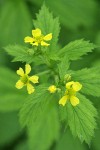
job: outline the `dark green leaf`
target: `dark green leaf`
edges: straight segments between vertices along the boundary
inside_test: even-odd
[[[69,150],[75,150],[73,149],[80,150],[86,150],[85,145],[80,143],[80,141],[76,138],[77,139],[73,138],[73,137],[71,133],[67,127],[66,131],[62,132],[62,136],[59,140],[59,142],[58,142],[56,147],[55,150],[64,150],[68,149]]]
[[[25,101],[28,94],[27,95],[27,91],[26,94],[23,90],[19,90],[15,88],[15,85],[18,79],[16,74],[12,71],[7,68],[0,68],[0,111],[8,111],[17,110],[22,106]]]
[[[2,144],[6,145],[4,144],[10,144],[8,143],[12,141],[19,136],[20,134],[21,129],[18,121],[18,117],[16,112],[12,112],[8,113],[9,112],[5,113],[0,113],[0,145],[4,145]]]
[[[76,29],[82,25],[88,27],[92,26],[95,20],[95,16],[97,7],[95,6],[97,6],[96,1],[90,0],[75,0],[77,1],[71,0],[72,1],[68,0],[59,0],[55,1],[47,0],[46,3],[48,7],[50,7],[51,11],[52,9],[53,11],[58,17],[59,14],[59,17],[63,25],[67,27],[65,28]],[[34,0],[29,0],[37,4],[38,5],[43,5],[41,4],[45,1],[43,0],[38,0],[40,1]],[[67,33],[66,36],[67,38]]]
[[[29,35],[30,31],[32,28],[32,24],[31,15],[30,15],[27,7],[24,1],[20,0],[22,1],[14,0],[15,1],[10,0],[8,1],[6,1],[4,5],[3,4],[1,9],[0,7],[0,34],[1,32],[0,37],[0,43],[3,47],[4,46],[8,44],[24,44],[24,37],[28,35]]]

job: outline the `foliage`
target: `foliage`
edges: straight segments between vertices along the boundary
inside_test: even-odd
[[[0,43],[3,48],[2,54],[5,64],[10,55],[13,59],[13,63],[6,64],[14,70],[12,70],[2,65],[0,68],[0,108],[1,130],[2,136],[0,145],[9,142],[14,138],[15,138],[22,133],[18,132],[24,128],[27,133],[27,139],[22,138],[15,148],[16,149],[42,150],[53,149],[57,150],[66,149],[67,145],[69,150],[74,150],[73,144],[78,149],[83,150],[88,149],[84,143],[85,141],[90,147],[92,139],[95,135],[95,130],[98,126],[97,119],[98,121],[98,113],[96,109],[98,104],[98,100],[96,97],[100,97],[100,72],[99,63],[90,61],[93,55],[92,59],[99,54],[99,47],[87,40],[83,39],[83,32],[81,38],[77,37],[71,39],[76,39],[66,44],[65,43],[70,40],[70,37],[77,33],[77,31],[81,29],[81,31],[93,27],[95,16],[97,5],[96,7],[96,2],[88,0],[84,4],[78,0],[76,2],[76,4],[72,1],[67,0],[67,2],[58,0],[58,4],[50,1],[46,2],[47,6],[44,3],[39,12],[33,20],[33,29],[40,28],[44,36],[52,32],[52,38],[48,47],[39,46],[24,45],[24,36],[31,36],[32,23],[31,18],[33,14],[30,13],[31,11],[35,13],[36,9],[30,6],[33,2],[33,6],[40,5],[42,1],[31,0],[25,1],[17,1],[13,2],[12,0],[8,2],[2,1],[3,9],[0,10],[1,15],[0,31],[4,30],[1,35],[1,39]],[[15,72],[21,65],[23,69],[24,64],[29,64],[32,66],[32,70],[39,78],[39,83],[35,87],[35,92],[30,95],[29,96],[24,88],[19,90],[14,87],[18,79]],[[79,104],[76,106],[72,106],[69,99],[65,106],[59,105],[59,100],[64,96],[66,88],[65,89],[65,84],[72,81],[78,82],[82,85],[82,89],[75,94],[79,100]],[[54,84],[56,88],[55,92],[51,93],[47,88]],[[22,129],[19,126],[18,121],[16,118],[16,114],[14,115],[13,111],[18,111],[19,118]],[[53,16],[53,15],[47,7],[48,5],[59,18]],[[96,147],[99,149],[94,139],[92,147]],[[2,114],[6,112],[11,113],[11,118],[10,115]],[[99,43],[99,33],[98,35],[96,43]],[[90,67],[88,69],[86,62],[90,63]],[[11,11],[11,15],[7,16],[10,9]],[[63,38],[61,36],[63,29],[64,31]],[[5,126],[5,122],[8,122],[7,125],[9,129]],[[23,77],[27,78],[27,74],[24,74]],[[73,35],[71,32],[67,30],[73,30]],[[82,61],[85,62],[85,68],[83,64]],[[9,124],[11,119],[13,123]],[[93,51],[96,47],[98,50]],[[29,13],[28,7],[31,9]],[[84,34],[88,34],[86,30]],[[78,62],[79,68],[76,66]],[[59,19],[61,23],[61,28],[60,26]],[[8,55],[5,55],[5,50]],[[26,86],[26,80],[25,82],[24,86]],[[21,77],[19,81],[22,81]],[[61,29],[61,35],[60,32],[60,27]],[[85,61],[87,57],[87,61]]]
[[[24,94],[24,91],[20,91],[20,93],[15,87],[15,83],[17,79],[17,77],[14,72],[6,68],[1,67],[0,70],[1,71],[0,74],[0,84],[1,82],[0,87],[1,90],[0,95],[0,111],[4,111],[2,112],[8,111],[12,111],[17,110],[24,104],[26,96],[27,96],[25,92]],[[6,91],[6,95],[5,93]]]
[[[96,118],[97,116],[97,112],[93,105],[91,103],[87,98],[82,95],[78,95],[78,97],[80,100],[80,105],[74,108],[75,107],[73,107],[69,104],[67,108],[67,113],[66,111],[68,123],[72,132],[72,133],[74,136],[78,136],[82,143],[85,140],[89,145],[91,141],[91,136],[95,133],[93,133],[95,128],[96,128],[95,116]]]
[[[43,5],[39,13],[38,15],[37,13],[37,19],[35,20],[33,20],[34,27],[36,28],[40,28],[42,30],[43,34],[52,33],[53,37],[52,41],[51,41],[50,45],[49,49],[50,47],[50,52],[53,51],[54,47],[56,50],[56,45],[58,40],[59,30],[60,32],[59,19],[57,18],[53,18],[53,15],[49,12],[48,8],[44,5]]]
[[[99,97],[100,95],[99,88],[100,90],[100,85],[99,81],[100,83],[100,78],[99,73],[100,75],[100,70],[99,65],[98,67],[88,68],[83,69],[78,71],[76,71],[72,73],[73,75],[73,80],[77,80],[81,82],[83,86],[82,92],[86,94],[95,96]]]
[[[17,112],[12,112],[14,113],[8,112],[10,113],[0,113],[0,134],[1,132],[0,137],[0,145],[7,144],[13,140],[20,135],[21,128],[20,127],[18,120]],[[7,129],[6,127],[7,125]]]

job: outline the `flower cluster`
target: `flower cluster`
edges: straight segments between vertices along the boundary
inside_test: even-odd
[[[66,75],[65,78],[65,83],[66,81],[69,83],[66,83],[66,90],[64,96],[59,100],[59,104],[63,106],[65,106],[66,102],[67,104],[68,99],[72,105],[75,106],[79,104],[79,100],[76,96],[76,94],[80,89],[81,91],[82,86],[79,82],[75,82],[73,81],[69,82],[67,81],[71,80],[71,76],[70,75]],[[17,73],[20,77],[20,81],[19,79],[17,83],[16,84],[16,88],[20,89],[24,86],[28,87],[27,88],[28,94],[32,94],[35,90],[34,86],[31,84],[29,83],[32,82],[34,84],[38,83],[38,81],[39,77],[35,75],[31,76],[29,76],[29,74],[31,71],[31,66],[28,64],[26,64],[25,67],[25,73],[24,70],[21,68],[20,67],[18,71],[17,69]],[[26,42],[24,43],[30,43],[33,47],[33,45],[37,46],[41,45],[42,46],[47,46],[51,45],[45,42],[46,41],[50,41],[52,38],[52,33],[50,33],[45,36],[42,34],[40,29],[38,28],[34,30],[32,30],[32,33],[33,37],[28,37],[30,36],[25,37],[24,41]],[[50,85],[52,86],[49,86],[48,91],[51,93],[55,93],[57,91],[62,90],[58,88],[54,85]]]
[[[65,105],[66,104],[69,99],[70,101],[70,103],[74,106],[78,105],[79,104],[79,100],[76,96],[76,94],[80,89],[81,91],[82,85],[78,82],[71,81],[71,82],[66,83],[66,90],[64,96],[59,100],[59,104],[63,105],[64,107]],[[55,93],[57,89],[56,86],[53,85],[48,88],[48,89],[50,93]]]

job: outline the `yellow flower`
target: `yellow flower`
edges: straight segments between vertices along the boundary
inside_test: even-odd
[[[55,85],[51,85],[51,87],[50,85],[48,89],[50,93],[55,93],[57,89]]]
[[[69,99],[70,101],[70,103],[74,106],[78,105],[79,104],[79,100],[76,96],[76,91],[77,93],[80,89],[81,91],[82,85],[78,82],[71,81],[71,82],[66,83],[66,91],[64,96],[59,100],[59,104],[63,105],[64,107],[65,105],[66,104]]]
[[[25,43],[29,43],[33,45],[38,46],[40,44],[42,46],[47,46],[51,45],[45,42],[46,41],[50,41],[52,38],[52,33],[50,33],[45,36],[42,34],[40,29],[38,28],[34,30],[32,30],[32,36],[34,37],[28,37],[30,36],[25,37],[24,41]]]
[[[21,68],[20,67],[18,71],[17,69],[17,73],[20,77],[20,81],[19,79],[16,84],[16,88],[19,89],[23,88],[23,86],[27,86],[27,88],[28,94],[32,94],[35,90],[35,88],[29,83],[31,82],[35,84],[35,83],[39,83],[38,82],[39,77],[35,75],[31,76],[27,75],[31,72],[31,66],[28,64],[26,64],[25,67],[25,73],[24,70]]]

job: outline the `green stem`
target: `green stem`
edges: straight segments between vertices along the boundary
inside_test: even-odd
[[[37,74],[36,75],[40,76],[45,74],[50,73],[50,70],[46,70],[46,71],[41,72]]]
[[[45,63],[49,69],[49,70],[39,73],[38,75],[42,75],[48,73],[50,73],[54,75],[54,79],[56,84],[60,83],[59,82],[59,75],[57,75],[57,73],[53,67],[47,54],[45,51],[41,51],[42,53],[43,58],[44,56],[45,62]]]

